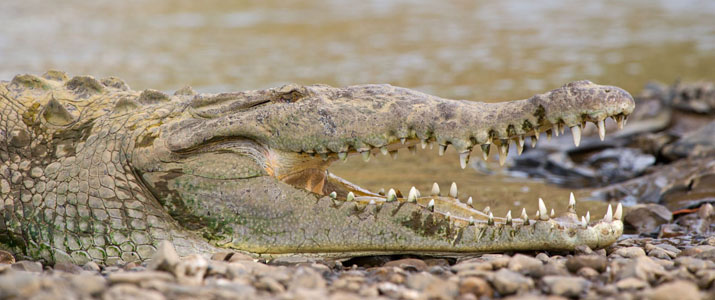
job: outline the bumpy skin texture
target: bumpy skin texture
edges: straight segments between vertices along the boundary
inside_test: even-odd
[[[81,263],[91,260],[106,264],[148,259],[161,239],[173,241],[180,254],[209,253],[220,248],[230,248],[266,258],[294,254],[345,257],[368,254],[410,253],[440,255],[532,249],[572,249],[581,243],[596,248],[611,244],[622,233],[622,222],[616,218],[583,224],[572,211],[551,219],[542,214],[540,220],[492,218],[449,195],[395,199],[368,192],[328,173],[327,166],[333,161],[351,154],[386,152],[427,142],[453,146],[466,157],[473,147],[495,145],[505,156],[508,143],[563,126],[577,126],[586,121],[596,122],[611,116],[626,116],[634,110],[633,98],[621,89],[580,81],[526,100],[494,104],[442,99],[407,89],[383,85],[367,85],[342,88],[290,85],[274,89],[198,96],[188,87],[170,96],[151,90],[136,93],[115,77],[97,80],[89,76],[68,77],[63,72],[51,71],[42,76],[20,75],[0,86],[0,248],[35,259]]]

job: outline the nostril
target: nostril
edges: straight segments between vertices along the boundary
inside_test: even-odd
[[[608,88],[606,89],[605,90],[606,93],[610,93],[611,91],[612,90]]]

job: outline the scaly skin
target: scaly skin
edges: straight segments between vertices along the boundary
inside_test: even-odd
[[[456,188],[447,195],[422,196],[415,190],[407,197],[371,193],[327,172],[330,163],[356,153],[368,159],[373,154],[429,143],[456,147],[464,166],[473,146],[488,151],[493,144],[504,158],[511,140],[521,149],[525,138],[568,126],[578,135],[582,121],[599,122],[610,116],[620,121],[634,110],[633,98],[621,89],[582,81],[524,100],[495,104],[443,99],[407,89],[383,85],[367,85],[342,88],[290,85],[274,89],[198,96],[188,87],[171,96],[150,90],[136,93],[115,77],[99,81],[86,75],[69,79],[63,72],[51,71],[42,76],[19,75],[9,82],[0,82],[0,248],[35,259],[81,263],[91,260],[106,264],[148,259],[161,240],[172,240],[180,254],[209,253],[220,248],[229,248],[267,258],[288,255],[312,255],[328,257],[404,253],[455,256],[478,252],[541,249],[569,250],[582,243],[597,249],[613,242],[622,234],[621,209],[599,221],[584,222],[572,210],[550,217],[545,207],[528,222],[525,214],[518,218],[497,218],[476,210],[456,198]]]

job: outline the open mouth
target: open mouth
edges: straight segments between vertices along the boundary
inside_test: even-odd
[[[418,149],[437,149],[439,155],[443,156],[450,144],[439,144],[433,137],[417,138],[413,134],[412,138],[396,138],[384,145],[367,149],[349,149],[343,152],[308,152],[296,153],[268,150],[267,167],[274,176],[287,183],[322,196],[328,196],[336,206],[352,203],[356,210],[364,210],[370,207],[379,210],[385,203],[394,202],[415,204],[432,213],[441,215],[455,225],[464,227],[481,223],[485,224],[528,225],[537,220],[553,220],[564,226],[578,226],[587,227],[591,222],[590,211],[579,217],[574,208],[576,200],[572,193],[569,200],[567,211],[559,213],[547,208],[543,200],[539,199],[538,208],[530,215],[524,208],[519,212],[508,211],[504,217],[495,217],[489,207],[479,210],[475,208],[475,203],[471,197],[460,199],[457,185],[453,182],[449,187],[439,186],[435,181],[430,191],[420,191],[413,186],[406,192],[394,189],[371,191],[350,182],[330,172],[328,166],[337,161],[346,161],[351,157],[369,162],[373,156],[382,155],[397,158],[398,150],[405,149],[415,155]],[[459,166],[463,169],[469,165],[470,159],[480,158],[486,161],[490,155],[497,156],[500,165],[504,165],[510,150],[521,155],[527,143],[534,148],[540,139],[547,139],[564,134],[567,126],[562,122],[542,124],[526,134],[514,135],[506,139],[494,138],[485,143],[475,145],[466,151],[458,152]],[[574,145],[579,146],[585,122],[593,122],[601,140],[605,138],[606,130],[605,119],[611,117],[620,129],[626,123],[628,115],[624,112],[598,120],[584,119],[582,123],[570,127]],[[622,207],[619,203],[615,211],[609,206],[604,221],[622,218]]]

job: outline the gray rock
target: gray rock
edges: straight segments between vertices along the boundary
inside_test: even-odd
[[[502,254],[484,254],[479,258],[490,263],[491,263],[494,270],[498,270],[498,269],[507,267],[511,259],[509,256]]]
[[[141,289],[133,285],[125,284],[119,284],[113,286],[102,295],[102,300],[111,300],[134,299],[157,300],[161,300],[166,299],[162,294],[158,292],[153,290]]]
[[[107,285],[107,281],[104,277],[100,276],[93,275],[87,274],[81,274],[79,275],[73,276],[70,278],[70,282],[75,290],[82,294],[94,296],[98,296],[103,292]]]
[[[110,283],[115,284],[127,283],[130,284],[139,284],[145,281],[153,280],[168,281],[174,282],[175,277],[170,274],[165,272],[155,271],[131,272],[122,271],[109,274],[107,278]]]
[[[466,277],[461,280],[459,284],[459,294],[463,295],[466,294],[473,294],[476,298],[485,297],[492,298],[494,293],[492,288],[487,281],[481,278],[475,277]]]
[[[83,271],[84,270],[94,272],[98,272],[101,270],[98,264],[93,261],[90,261],[86,263],[82,266]]]
[[[148,269],[151,270],[166,271],[174,274],[174,267],[179,263],[180,259],[172,243],[164,239],[164,241],[161,241],[155,253],[152,257],[148,265]]]
[[[40,290],[42,286],[42,278],[30,272],[20,271],[7,271],[0,278],[0,298],[5,299],[19,298],[20,299],[26,299]]]
[[[254,287],[258,289],[266,290],[273,293],[282,293],[285,291],[285,287],[283,285],[273,278],[269,277],[259,277],[259,279],[254,283]]]
[[[565,264],[567,269],[571,272],[575,273],[580,269],[586,267],[590,268],[599,272],[604,272],[606,269],[608,261],[606,257],[597,255],[579,255],[568,258]]]
[[[641,256],[629,261],[619,270],[612,270],[617,273],[613,274],[618,280],[632,277],[640,279],[648,282],[653,283],[661,276],[666,275],[665,269],[650,258],[646,256]]]
[[[38,262],[23,260],[17,262],[11,265],[13,270],[31,272],[42,272],[43,270],[42,264]]]
[[[322,275],[317,272],[313,269],[308,267],[301,267],[303,266],[297,268],[297,269],[293,275],[290,284],[288,285],[290,290],[293,290],[301,288],[304,289],[325,289],[326,283]]]
[[[599,274],[599,272],[589,267],[581,267],[576,273],[576,275],[583,277],[590,280],[594,280],[598,278]]]
[[[499,293],[503,295],[507,295],[514,294],[520,291],[526,291],[534,287],[534,283],[532,279],[524,276],[519,273],[512,271],[508,269],[500,269],[499,271],[495,272],[491,283]]]
[[[410,275],[407,279],[406,284],[407,287],[418,291],[422,291],[430,284],[434,282],[442,282],[442,279],[431,274],[426,272],[415,273]]]
[[[615,286],[620,290],[628,290],[628,291],[644,289],[649,287],[649,283],[645,281],[637,278],[631,277],[629,277],[616,282]]]
[[[78,274],[82,272],[83,270],[82,268],[72,263],[58,262],[53,267],[54,270],[60,271],[73,274]]]
[[[676,254],[663,249],[661,248],[655,247],[648,251],[648,256],[666,260],[670,260],[674,257],[676,257]]]
[[[461,275],[462,274],[468,271],[472,271],[476,270],[483,271],[490,271],[493,269],[493,265],[491,263],[482,261],[478,261],[470,260],[472,261],[467,261],[456,264],[451,267],[452,271]]]
[[[429,299],[453,299],[457,296],[459,291],[458,286],[459,277],[453,276],[446,280],[436,281],[429,283],[423,291],[423,295],[420,296]]]
[[[542,282],[544,283],[546,288],[546,292],[556,295],[570,297],[576,297],[588,290],[591,284],[588,280],[579,277],[567,276],[546,276],[542,278]]]
[[[688,300],[697,300],[701,299],[698,287],[694,283],[681,280],[679,280],[663,284],[645,293],[646,298],[652,300],[667,300],[671,299]]]
[[[205,258],[198,254],[192,254],[185,257],[176,264],[173,272],[180,284],[193,285],[199,285],[203,281],[208,269],[208,262]]]
[[[543,268],[543,264],[541,260],[528,256],[521,254],[515,254],[510,260],[508,265],[508,269],[514,271],[520,272],[526,274],[530,274],[539,272]]]
[[[618,249],[611,254],[613,255],[617,255],[621,257],[628,258],[634,258],[639,257],[646,256],[646,254],[643,248],[637,247],[624,247]]]
[[[661,224],[669,223],[672,219],[672,212],[662,205],[651,203],[647,204],[639,204],[632,207],[626,214],[624,218],[624,224],[626,227],[630,227],[634,229],[636,233],[650,233],[656,231]]]

